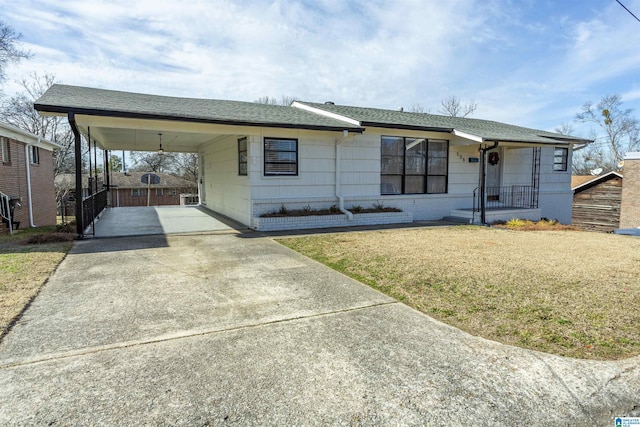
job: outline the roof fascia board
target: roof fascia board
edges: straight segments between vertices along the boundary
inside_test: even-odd
[[[456,136],[476,142],[480,143],[485,142],[484,138],[480,136],[475,135],[454,129],[452,133]]]
[[[351,118],[314,107],[301,103],[295,100],[290,106],[297,108],[316,114],[320,115],[345,122],[357,126],[362,126],[361,122]]]
[[[605,178],[608,178],[613,175],[619,178],[623,179],[623,175],[615,171],[611,171],[603,175],[597,176],[590,180],[577,186],[572,188],[573,192],[579,192],[587,188],[585,187],[590,187],[595,185],[606,180]]]
[[[454,130],[452,128],[430,127],[426,126],[410,125],[390,123],[370,122],[366,122],[364,121],[360,124],[365,127],[369,126],[372,127],[392,129],[410,130],[421,131],[437,132],[444,133],[450,133]]]
[[[60,144],[56,143],[10,124],[3,122],[0,125],[0,136],[2,136],[18,140],[29,145],[34,145],[47,150],[58,149],[63,147]]]
[[[365,130],[360,127],[348,127],[286,123],[254,122],[235,120],[208,119],[192,117],[185,117],[155,114],[112,111],[86,108],[70,108],[40,104],[34,104],[34,108],[39,112],[65,114],[72,112],[77,115],[96,116],[136,119],[172,121],[194,123],[214,124],[236,126],[264,127],[271,128],[296,129],[327,131],[337,131],[341,132],[345,130],[356,133],[361,133]]]

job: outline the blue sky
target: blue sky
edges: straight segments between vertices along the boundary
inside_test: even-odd
[[[54,73],[62,83],[154,94],[252,101],[264,96],[292,96],[302,100],[395,109],[421,104],[427,112],[438,113],[441,100],[453,94],[465,102],[473,100],[479,107],[473,116],[548,130],[572,120],[585,101],[596,101],[606,94],[620,93],[626,106],[640,114],[640,24],[613,0],[480,0],[350,1],[328,0],[279,1],[155,0],[62,0],[0,0],[0,18],[23,35],[23,46],[34,54],[33,58],[9,67],[4,93],[10,95],[19,89],[15,82],[34,71]],[[640,17],[640,0],[621,0],[631,10]]]

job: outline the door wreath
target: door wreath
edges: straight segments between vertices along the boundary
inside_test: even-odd
[[[498,164],[500,160],[499,155],[497,152],[491,152],[490,154],[489,152],[488,160],[489,164],[493,165],[497,165]]]

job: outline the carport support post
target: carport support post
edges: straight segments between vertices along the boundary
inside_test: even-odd
[[[83,209],[82,176],[82,157],[81,136],[75,120],[75,114],[72,112],[68,112],[68,119],[74,136],[75,158],[75,171],[76,175],[75,186],[76,207],[75,211],[76,221],[76,230],[78,238],[84,238]]]

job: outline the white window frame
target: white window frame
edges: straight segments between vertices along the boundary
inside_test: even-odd
[[[565,147],[554,147],[553,168],[553,172],[567,172],[568,170],[569,148]]]
[[[31,164],[36,165],[40,164],[40,162],[39,147],[35,146],[31,146],[29,152],[30,150],[30,158]]]
[[[4,137],[0,137],[0,162],[3,163],[9,163],[10,161],[9,145],[9,141],[8,138]]]

